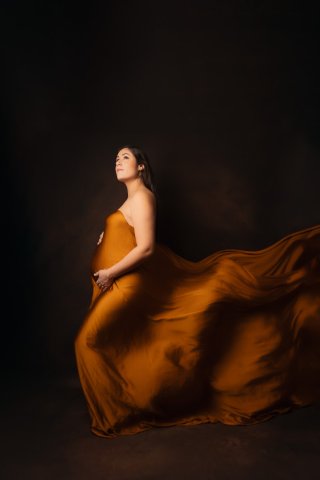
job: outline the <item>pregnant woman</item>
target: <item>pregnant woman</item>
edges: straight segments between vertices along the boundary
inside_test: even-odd
[[[287,412],[294,408],[312,404],[320,399],[320,224],[289,234],[263,250],[251,251],[234,249],[220,250],[197,262],[187,260],[156,240],[156,198],[151,167],[147,155],[137,147],[129,145],[119,150],[115,162],[116,177],[127,186],[127,199],[120,208],[108,215],[91,262],[92,298],[87,314],[75,340],[75,354],[79,376],[90,416],[92,434],[107,438],[135,434],[152,428],[218,422],[231,425],[252,424],[268,420],[276,414]]]

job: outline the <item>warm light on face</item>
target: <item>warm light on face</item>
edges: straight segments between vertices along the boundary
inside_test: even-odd
[[[122,179],[124,174],[126,174],[125,176],[129,178],[136,177],[137,175],[137,162],[135,157],[129,149],[125,148],[119,151],[116,157],[115,166],[116,174],[121,176]]]
[[[127,149],[122,149],[124,150],[120,150],[116,158],[116,165],[118,164],[119,160],[127,160],[131,158],[132,158],[132,153]]]

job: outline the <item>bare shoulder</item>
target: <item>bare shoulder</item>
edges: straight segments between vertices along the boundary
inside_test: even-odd
[[[154,210],[156,207],[156,200],[155,195],[152,191],[147,188],[145,188],[137,191],[134,195],[131,200],[131,208],[134,209],[138,209],[142,208]]]
[[[135,228],[139,228],[138,226],[140,223],[144,225],[154,225],[156,220],[156,198],[153,192],[146,188],[144,189],[139,189],[134,195],[131,200],[130,211],[131,209],[131,221]]]
[[[149,192],[145,189],[140,189],[132,196],[132,201],[131,216],[134,229],[137,246],[141,246],[145,250],[151,253],[154,252],[156,223],[155,196],[152,191]]]

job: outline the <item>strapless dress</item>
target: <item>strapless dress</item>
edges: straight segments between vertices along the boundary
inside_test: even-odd
[[[289,234],[261,251],[230,249],[217,251],[199,261],[194,262],[181,257],[167,246],[157,242],[153,254],[129,272],[119,276],[108,290],[102,292],[96,283],[92,273],[115,264],[136,246],[134,230],[119,209],[106,216],[103,240],[94,250],[91,265],[92,297],[86,316],[75,339],[75,357],[80,380],[91,421],[91,433],[106,438],[135,434],[152,428],[220,422],[230,425],[246,425],[265,421],[277,414],[287,412],[294,408],[310,405],[320,400],[320,224]]]

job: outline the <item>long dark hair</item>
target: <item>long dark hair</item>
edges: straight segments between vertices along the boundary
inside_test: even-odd
[[[119,149],[117,153],[123,148],[129,149],[134,156],[138,164],[143,164],[145,168],[141,170],[141,177],[143,181],[145,186],[154,193],[156,200],[156,241],[159,242],[159,227],[158,229],[160,215],[159,214],[159,197],[156,185],[155,185],[153,169],[152,169],[148,155],[140,148],[134,145],[128,144],[130,145],[125,145]]]
[[[155,183],[153,169],[152,169],[148,155],[140,148],[134,145],[125,145],[117,150],[119,151],[124,148],[129,149],[136,159],[137,164],[143,164],[145,168],[141,170],[141,177],[143,181],[145,186],[154,193],[157,200],[158,200],[158,194],[157,189]]]

